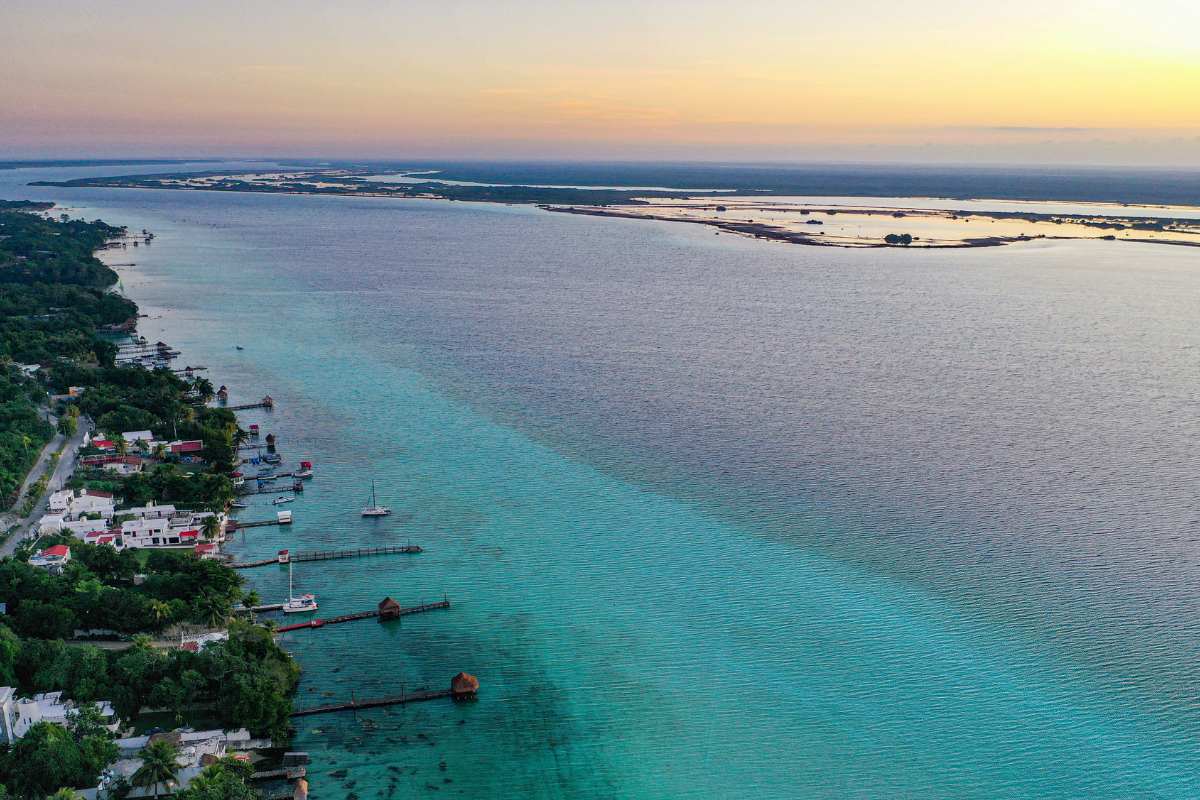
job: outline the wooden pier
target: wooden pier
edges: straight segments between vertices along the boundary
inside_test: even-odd
[[[281,611],[284,605],[283,603],[277,603],[273,604],[267,604],[255,606],[249,608],[239,607],[235,607],[234,610],[237,613],[245,613],[249,612],[258,613],[263,613],[277,611]]]
[[[244,488],[238,492],[239,496],[249,496],[261,494],[284,494],[295,491],[292,487],[264,487],[246,490]]]
[[[295,765],[267,771],[256,772],[251,775],[251,780],[257,781],[278,779],[283,780],[294,780],[306,777],[307,771],[305,766],[299,765]]]
[[[274,406],[274,401],[268,394],[260,401],[253,403],[225,406],[221,406],[228,410],[235,411],[249,410],[262,408],[263,409],[272,410]]]
[[[327,619],[314,619],[304,622],[279,627],[275,629],[276,634],[309,628],[320,628],[325,626],[378,617],[380,612],[375,610],[353,613]],[[396,617],[422,613],[434,610],[450,608],[450,603],[447,598],[442,601],[402,608],[397,612],[392,612]]]
[[[226,524],[226,533],[244,529],[284,524],[277,518],[273,519],[250,521],[229,520]]]
[[[480,681],[474,676],[461,671],[451,679],[449,688],[441,690],[425,690],[378,699],[361,701],[353,698],[347,703],[332,704],[295,710],[291,713],[292,717],[306,716],[344,711],[353,711],[446,698],[451,698],[457,701],[474,700],[480,687]]]
[[[295,710],[291,713],[291,717],[297,717],[346,711],[353,711],[447,698],[456,696],[452,689],[444,689],[413,692],[391,697],[360,701],[353,700],[347,703],[333,704]]]
[[[303,562],[397,554],[415,554],[423,552],[419,545],[406,545],[404,546],[386,546],[353,550],[323,551],[304,552],[289,555],[289,559],[294,562]],[[249,562],[235,562],[227,565],[234,569],[246,569],[282,563],[275,557]]]

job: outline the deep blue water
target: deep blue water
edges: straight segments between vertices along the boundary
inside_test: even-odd
[[[1196,372],[1200,351],[1200,261],[1193,250],[1112,242],[1039,242],[993,249],[937,252],[844,251],[744,240],[686,226],[549,214],[526,208],[439,202],[129,190],[25,189],[0,172],[0,197],[59,198],[86,214],[158,233],[154,246],[116,254],[125,290],[151,314],[143,332],[179,345],[240,397],[276,396],[281,409],[258,420],[279,433],[285,458],[317,460],[318,476],[295,505],[295,527],[248,532],[237,553],[414,540],[427,549],[421,556],[298,567],[297,583],[319,594],[323,615],[363,609],[388,593],[405,603],[447,594],[455,607],[389,627],[364,622],[285,638],[307,670],[298,704],[442,683],[461,668],[481,676],[481,701],[305,721],[296,745],[314,752],[314,796],[619,797],[1191,798],[1199,794],[1200,668],[1197,640]],[[357,518],[372,476],[398,516],[378,523]],[[271,568],[250,576],[265,597],[286,592],[286,573]]]

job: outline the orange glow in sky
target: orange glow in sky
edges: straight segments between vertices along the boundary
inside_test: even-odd
[[[0,156],[191,154],[873,160],[1200,164],[1200,3],[1177,0],[967,3],[936,0],[836,2],[535,2],[366,2],[33,2],[6,0],[0,12]]]

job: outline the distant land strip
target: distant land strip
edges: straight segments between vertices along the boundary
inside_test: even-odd
[[[379,175],[377,169],[315,168],[283,168],[273,170],[192,172],[81,178],[63,181],[36,181],[35,186],[126,188],[454,200],[510,204],[533,204],[549,212],[706,225],[725,233],[810,246],[857,248],[897,247],[927,249],[990,247],[1034,240],[1096,239],[1200,247],[1200,219],[1076,213],[1039,213],[1023,210],[1004,211],[943,208],[886,208],[862,206],[822,206],[780,201],[773,205],[763,202],[771,192],[692,190],[473,184],[421,180],[425,172],[397,171],[392,177]],[[733,214],[767,214],[772,221],[733,218]],[[854,230],[847,230],[846,218],[866,220]],[[984,228],[984,222],[1009,224]],[[965,223],[947,227],[946,222]]]

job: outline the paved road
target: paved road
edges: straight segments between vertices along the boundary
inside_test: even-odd
[[[76,433],[66,443],[55,469],[48,482],[47,493],[55,491],[63,486],[74,470],[78,451],[82,443],[82,439],[91,428],[90,422],[81,417]],[[28,535],[31,525],[45,513],[45,505],[40,497],[32,512],[27,516],[18,518],[15,513],[4,515],[3,529],[6,530],[15,523],[20,527],[0,547],[0,557],[12,555],[18,545]],[[22,486],[19,497],[23,497],[28,488],[43,475],[50,455],[63,445],[64,439],[63,435],[56,433],[41,453]],[[18,505],[24,502],[19,500]]]

